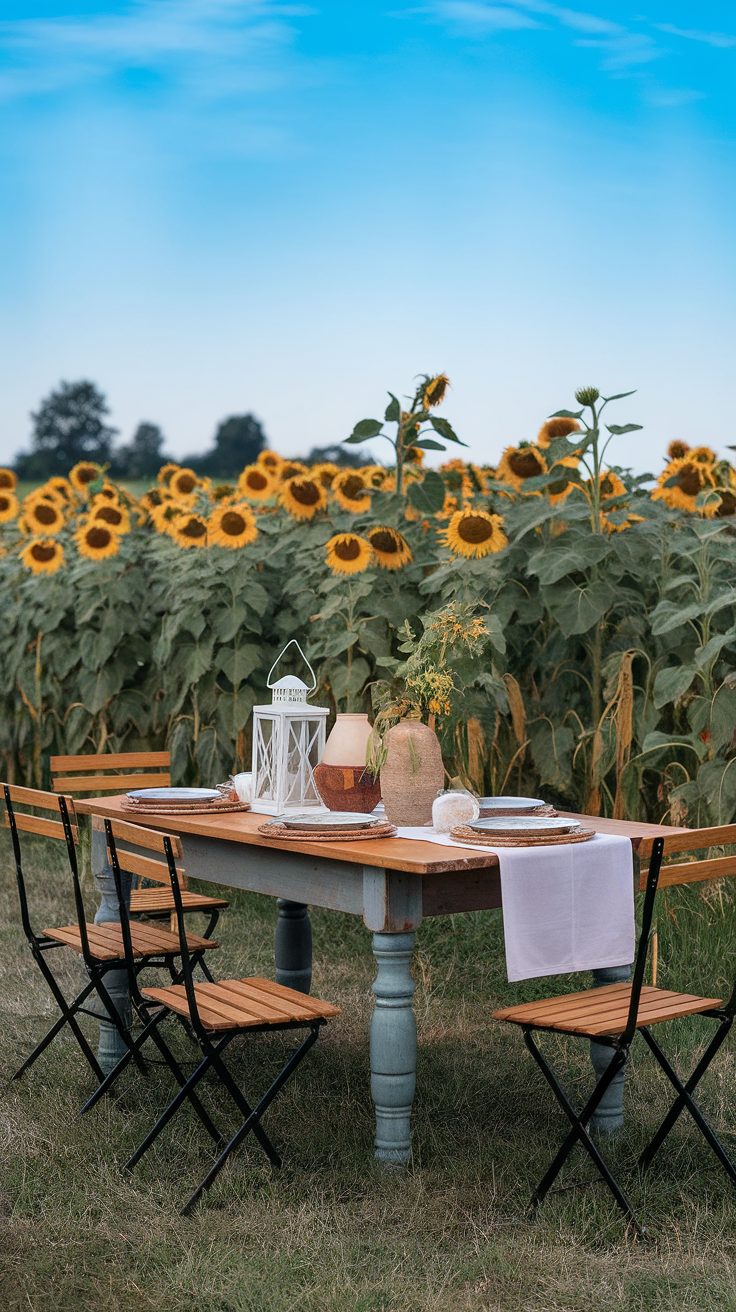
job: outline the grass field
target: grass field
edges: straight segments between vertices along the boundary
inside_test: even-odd
[[[610,1308],[634,1312],[736,1310],[736,1197],[704,1143],[684,1120],[649,1177],[627,1174],[632,1195],[655,1237],[647,1246],[626,1238],[616,1207],[598,1186],[553,1197],[534,1225],[527,1218],[528,1194],[561,1136],[563,1123],[516,1033],[488,1022],[492,1006],[550,990],[548,984],[509,987],[504,975],[500,919],[493,912],[430,922],[420,931],[416,967],[420,1060],[413,1169],[384,1173],[372,1163],[372,1124],[367,1071],[367,1026],[373,969],[368,936],[359,922],[336,914],[314,912],[315,990],[344,1008],[269,1114],[268,1129],[285,1154],[285,1169],[276,1177],[252,1149],[239,1152],[193,1219],[181,1220],[176,1210],[207,1166],[209,1142],[187,1114],[180,1115],[129,1180],[118,1169],[168,1097],[168,1078],[158,1067],[147,1084],[129,1073],[120,1092],[82,1120],[77,1109],[91,1085],[75,1045],[58,1041],[22,1081],[9,1085],[6,1079],[56,1014],[21,935],[9,856],[3,840],[0,888],[1,1132],[4,1162],[0,1186],[0,1306],[4,1312],[185,1312],[590,1312]],[[706,903],[693,889],[672,893],[661,916],[661,984],[725,993],[736,956],[734,904],[713,888]],[[219,974],[270,972],[273,902],[237,895],[221,922]],[[659,1118],[668,1094],[641,1045],[633,1062],[627,1102],[628,1133],[613,1154],[622,1165],[634,1157]],[[733,1044],[720,1054],[703,1088],[703,1104],[733,1146],[736,1069]],[[37,924],[43,926],[71,914],[61,867],[35,857]],[[242,1045],[233,1058],[249,1092],[261,1089],[282,1041]],[[689,1067],[707,1026],[688,1022],[670,1030],[668,1049]],[[586,1050],[567,1043],[571,1087],[580,1095],[590,1083]],[[70,952],[64,972],[70,991],[81,975]],[[571,1176],[590,1174],[580,1158]]]

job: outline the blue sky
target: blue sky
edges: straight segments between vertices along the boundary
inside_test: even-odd
[[[474,0],[281,2],[274,0],[1,1],[0,6],[0,274],[2,370],[0,460],[28,443],[30,410],[62,378],[93,377],[106,392],[124,439],[142,418],[160,423],[176,456],[205,446],[222,416],[251,409],[263,420],[273,445],[290,454],[342,438],[358,417],[379,413],[387,390],[406,392],[417,372],[447,370],[454,386],[445,408],[477,459],[493,460],[507,442],[532,437],[545,414],[570,403],[575,386],[591,382],[608,392],[640,389],[617,418],[645,423],[644,435],[620,440],[620,462],[658,470],[664,445],[674,435],[724,448],[735,439],[731,421],[734,261],[736,6],[677,0],[562,5],[548,0]]]

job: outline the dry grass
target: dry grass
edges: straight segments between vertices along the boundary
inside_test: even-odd
[[[157,1069],[146,1086],[131,1073],[119,1095],[80,1120],[77,1109],[91,1084],[78,1052],[70,1042],[56,1043],[23,1081],[7,1086],[7,1078],[54,1013],[19,932],[13,877],[3,849],[0,901],[0,994],[3,1013],[0,1212],[0,1307],[45,1312],[469,1312],[642,1312],[736,1310],[733,1271],[736,1231],[733,1190],[684,1121],[650,1178],[631,1178],[631,1191],[657,1240],[647,1247],[626,1239],[616,1208],[598,1187],[554,1197],[535,1225],[525,1215],[529,1192],[560,1136],[562,1123],[516,1035],[487,1022],[493,1003],[533,994],[535,986],[513,990],[504,979],[498,916],[466,916],[427,924],[421,932],[416,974],[421,1049],[414,1166],[410,1172],[382,1173],[372,1163],[366,1039],[372,969],[368,937],[359,923],[337,915],[314,913],[316,988],[345,1009],[269,1115],[269,1130],[285,1151],[286,1167],[275,1177],[252,1150],[240,1151],[194,1218],[182,1221],[176,1207],[206,1168],[209,1144],[186,1114],[180,1116],[130,1180],[117,1167],[142,1136],[169,1089],[165,1073]],[[685,891],[669,898],[676,915],[663,918],[661,981],[726,989],[726,969],[736,956],[733,908]],[[221,972],[269,970],[274,907],[266,898],[238,897],[222,922]],[[668,1095],[643,1051],[638,1051],[628,1094],[629,1135],[614,1151],[618,1161],[629,1161],[652,1128]],[[732,1126],[736,1073],[733,1052],[725,1050],[704,1087],[703,1102],[721,1130]],[[234,1058],[248,1088],[261,1088],[279,1042],[243,1045]],[[37,899],[40,921],[67,913],[57,869],[39,865],[45,890]],[[669,1037],[684,1066],[690,1063],[704,1029],[687,1022]],[[568,1044],[570,1080],[580,1093],[590,1079],[586,1053]],[[70,953],[65,971],[70,988],[80,973]]]

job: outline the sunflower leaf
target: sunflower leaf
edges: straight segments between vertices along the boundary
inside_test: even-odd
[[[389,404],[386,408],[384,418],[385,422],[399,422],[401,413],[401,408],[397,397],[393,393],[387,392],[391,399]]]
[[[448,421],[445,418],[429,415],[429,421],[436,432],[447,440],[454,442],[460,445],[466,446],[467,444],[461,441]]]
[[[374,419],[364,419],[356,424],[351,434],[348,438],[344,439],[346,443],[351,444],[360,443],[378,435],[381,431],[382,427],[382,422]]]
[[[412,443],[412,446],[418,448],[426,450],[434,450],[443,451],[446,449],[444,445],[430,438],[422,438]]]
[[[613,395],[609,397],[604,396],[602,398],[604,402],[612,402],[621,399],[623,399],[629,396],[634,395],[637,389],[632,389],[634,390],[619,394]]]
[[[407,498],[411,505],[422,514],[434,514],[444,506],[445,492],[445,485],[441,475],[432,470],[428,470],[421,482],[415,482],[411,484],[408,491]]]
[[[549,416],[549,418],[566,418],[579,419],[583,416],[583,411],[582,409],[576,412],[571,411],[566,409],[562,409]]]
[[[644,427],[636,422],[623,425],[606,425],[607,431],[613,435],[621,435],[640,430]]]

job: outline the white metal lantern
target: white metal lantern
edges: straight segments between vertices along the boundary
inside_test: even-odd
[[[325,809],[314,782],[313,772],[321,757],[325,744],[326,722],[330,708],[308,705],[307,696],[317,688],[315,675],[298,642],[292,638],[277,658],[269,672],[267,683],[272,692],[272,704],[255,706],[253,713],[253,738],[252,761],[254,810],[274,814],[311,808]],[[311,687],[295,676],[286,676],[272,683],[272,677],[277,665],[291,645],[295,646],[308,668],[312,679]]]

